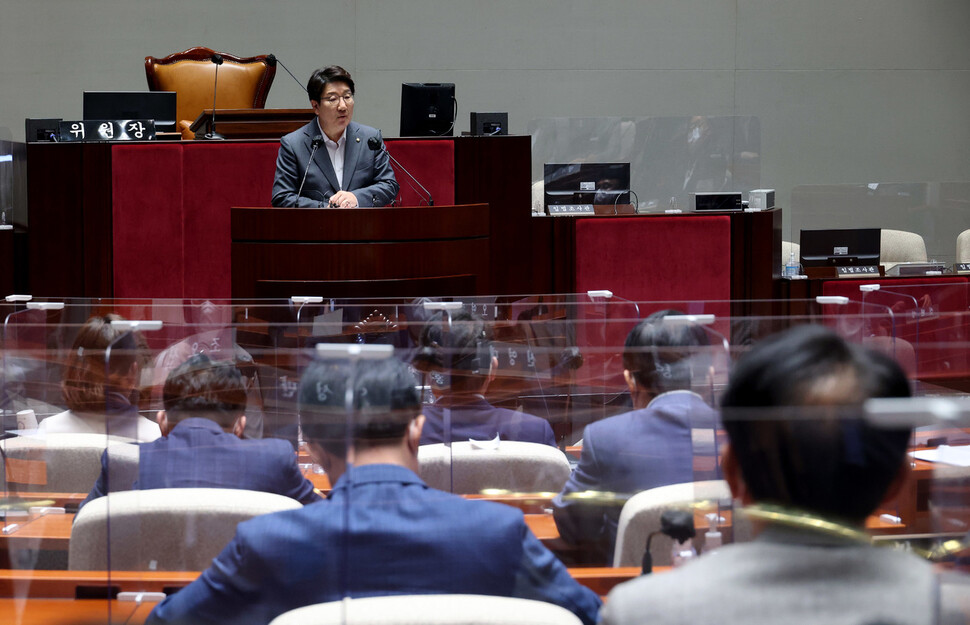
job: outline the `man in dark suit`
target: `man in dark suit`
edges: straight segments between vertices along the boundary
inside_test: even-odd
[[[282,137],[273,188],[272,205],[280,207],[325,207],[354,208],[360,206],[384,206],[393,202],[399,188],[385,150],[371,150],[368,144],[369,138],[380,137],[379,130],[353,122],[354,98],[354,82],[349,73],[338,65],[315,70],[308,83],[307,88],[316,118],[301,128]]]
[[[168,374],[163,391],[163,410],[157,414],[162,437],[152,442],[139,445],[137,473],[123,471],[120,463],[112,464],[110,447],[102,454],[102,472],[82,506],[93,499],[119,490],[198,487],[211,488],[234,488],[275,493],[290,497],[305,504],[322,500],[311,484],[300,472],[292,445],[279,439],[243,440],[242,436],[245,426],[246,391],[241,373],[231,362],[212,362],[205,354],[196,354]]]
[[[595,622],[600,604],[598,596],[572,579],[565,567],[527,528],[521,510],[502,504],[470,500],[427,487],[418,476],[417,452],[424,419],[414,378],[400,359],[362,360],[356,366],[345,361],[316,361],[306,369],[300,385],[301,423],[311,456],[326,469],[335,485],[327,501],[282,513],[265,515],[239,524],[235,538],[196,581],[155,607],[147,623],[211,623],[266,624],[280,614],[301,606],[346,598],[406,594],[477,594],[518,597],[551,602],[572,611],[587,625]],[[345,409],[346,387],[353,378],[353,413]]]
[[[630,391],[634,410],[590,424],[585,430],[580,461],[563,490],[553,501],[554,517],[562,538],[570,543],[585,546],[598,561],[608,563],[612,560],[622,500],[603,503],[582,494],[590,492],[617,493],[626,497],[654,487],[714,478],[716,465],[714,438],[715,413],[694,390],[708,377],[706,352],[709,342],[704,329],[694,324],[665,322],[665,316],[682,314],[675,310],[655,312],[637,325],[627,336],[623,357],[624,377]]]

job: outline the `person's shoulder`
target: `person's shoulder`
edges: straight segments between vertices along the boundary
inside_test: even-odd
[[[286,134],[281,137],[281,143],[288,144],[298,143],[304,140],[308,135],[313,136],[315,129],[316,119],[314,119],[297,129],[291,132]]]
[[[351,122],[348,128],[348,133],[352,133],[360,137],[365,137],[378,136],[381,134],[379,130],[375,128],[355,122]]]

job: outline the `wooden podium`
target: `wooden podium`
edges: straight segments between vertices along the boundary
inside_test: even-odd
[[[253,208],[235,207],[231,209],[231,228],[232,298],[284,298],[296,295],[315,295],[337,298],[366,297],[404,297],[490,294],[489,273],[490,217],[487,203],[450,206],[339,209]]]

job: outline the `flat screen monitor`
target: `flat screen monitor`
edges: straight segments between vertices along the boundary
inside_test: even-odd
[[[400,130],[401,137],[429,136],[452,136],[453,132],[457,105],[455,97],[455,85],[451,83],[402,83]]]
[[[85,91],[83,95],[83,120],[116,120],[149,119],[155,120],[156,132],[176,132],[176,92],[168,91]]]
[[[850,229],[800,230],[800,248],[801,262],[804,267],[879,265],[881,229],[871,228],[869,229]]]
[[[630,163],[586,163],[554,164],[546,163],[544,167],[544,198],[547,211],[549,206],[574,205],[579,206],[602,205],[622,205],[630,203]]]

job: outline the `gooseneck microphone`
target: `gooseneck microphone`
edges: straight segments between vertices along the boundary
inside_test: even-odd
[[[323,143],[322,137],[315,137],[312,142],[312,148],[306,169],[303,175],[300,186],[298,190],[298,199],[301,195],[303,186],[304,186],[308,173],[309,168],[313,161],[313,157],[316,151]]]
[[[225,138],[216,132],[216,106],[217,86],[219,66],[223,63],[223,58],[221,54],[215,53],[211,56],[211,60],[216,66],[215,70],[213,100],[213,108],[209,131],[203,135],[203,138],[207,140],[221,140]],[[197,139],[200,135],[196,135]]]
[[[273,54],[268,54],[265,59],[267,64],[270,66],[275,66],[278,64],[283,68],[304,91],[308,93],[306,86],[302,84],[298,78]]]
[[[433,199],[431,193],[387,150],[382,137],[372,136],[367,142],[369,148],[374,151],[383,151],[389,158],[399,168],[417,185],[426,197],[424,198],[427,202],[429,206],[434,206]],[[412,189],[417,190],[409,183]]]

